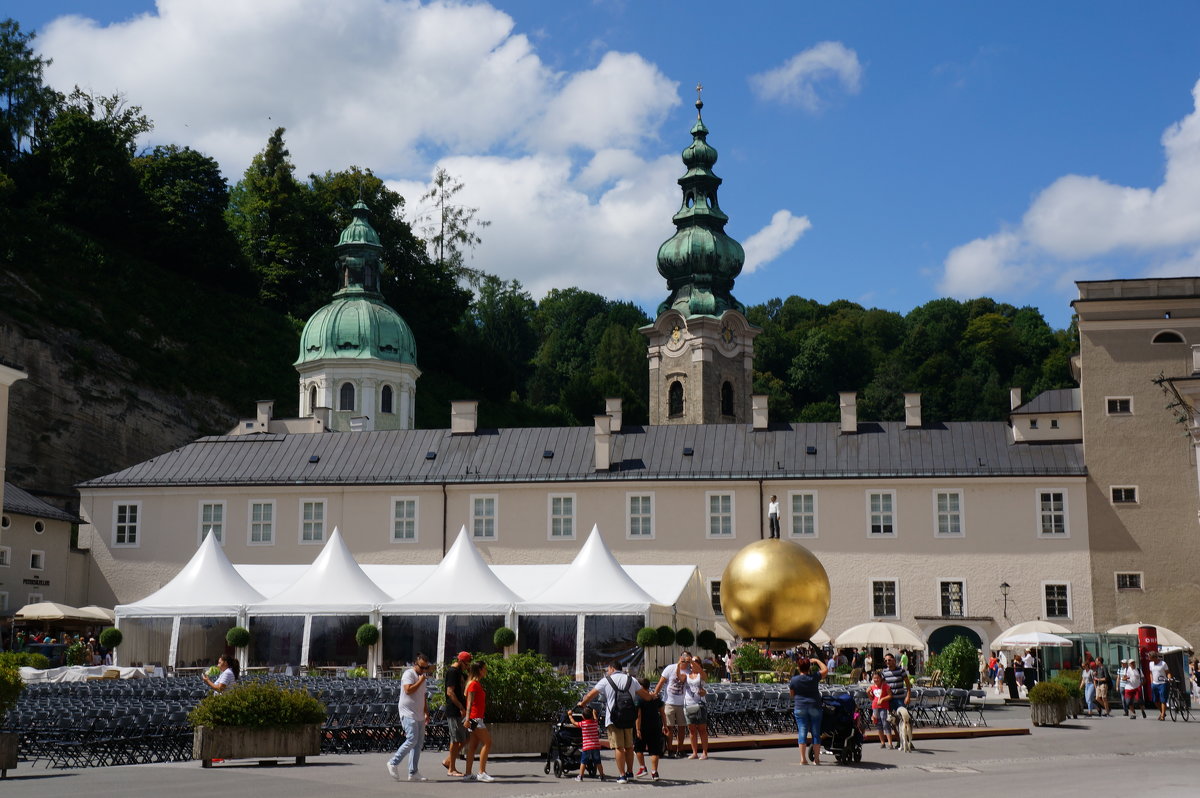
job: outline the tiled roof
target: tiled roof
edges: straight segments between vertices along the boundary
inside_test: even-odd
[[[1011,412],[1021,414],[1048,413],[1079,412],[1081,408],[1080,388],[1044,391],[1026,403],[1021,405]]]
[[[26,491],[10,483],[5,482],[3,507],[4,512],[46,519],[65,521],[71,523],[81,523],[79,518],[52,505],[30,494]]]
[[[954,422],[907,430],[902,422],[862,422],[857,434],[842,435],[838,423],[779,424],[758,432],[745,425],[677,425],[628,428],[612,436],[612,470],[596,472],[592,427],[523,428],[480,431],[472,435],[454,435],[445,429],[333,433],[268,434],[209,437],[118,472],[81,483],[80,488],[192,485],[276,485],[480,483],[600,480],[755,479],[789,479],[903,477],[1085,476],[1081,443],[1012,444],[1010,429],[1005,422]]]

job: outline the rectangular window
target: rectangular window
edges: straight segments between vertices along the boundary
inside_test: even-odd
[[[274,501],[250,502],[249,536],[248,543],[252,545],[273,545],[274,541],[273,531],[274,523],[274,511],[275,505]]]
[[[201,502],[199,514],[200,518],[199,532],[201,543],[211,529],[218,543],[224,545],[225,502]]]
[[[940,608],[942,617],[961,617],[965,616],[964,584],[963,580],[947,580],[940,582]]]
[[[43,594],[39,593],[30,593],[27,595],[27,599],[26,603],[31,604],[39,603],[43,601]]]
[[[791,535],[802,537],[817,537],[817,515],[816,510],[817,500],[815,492],[800,492],[791,494]]]
[[[11,547],[5,546],[0,546],[0,567],[8,567],[11,562]]]
[[[1041,536],[1051,537],[1066,536],[1067,532],[1067,517],[1065,493],[1057,490],[1041,490],[1037,491],[1038,501],[1039,529]]]
[[[1136,486],[1124,486],[1120,487],[1111,487],[1111,500],[1113,504],[1135,504],[1138,502]]]
[[[870,536],[891,536],[895,534],[894,515],[895,491],[886,491],[884,492],[871,492],[867,494],[868,502],[869,524],[868,532]]]
[[[1029,427],[1032,431],[1038,429],[1038,419],[1029,419]]]
[[[963,536],[962,513],[962,493],[958,491],[935,491],[936,535],[940,537],[959,537]]]
[[[1044,583],[1045,603],[1045,618],[1065,619],[1070,618],[1070,595],[1069,584],[1063,583]]]
[[[710,597],[712,609],[716,615],[723,615],[721,604],[721,580],[710,580]]]
[[[649,539],[654,537],[653,518],[653,494],[627,494],[628,509],[627,526],[627,536],[631,538],[644,538]]]
[[[0,591],[0,612],[7,612],[9,608],[9,595],[7,591]]]
[[[1132,413],[1132,397],[1106,397],[1106,411],[1108,415],[1128,415]]]
[[[45,556],[44,551],[32,550],[30,553],[30,562],[29,566],[31,570],[44,570],[45,562]]]
[[[115,505],[114,511],[113,546],[135,547],[139,545],[140,501],[131,503]]]
[[[709,537],[733,537],[733,494],[717,493],[707,493],[706,497],[708,504],[708,531]]]
[[[497,496],[473,496],[471,500],[472,504],[472,523],[473,537],[477,539],[496,539],[496,512]]]
[[[1139,591],[1143,589],[1143,574],[1140,572],[1115,572],[1117,590]]]
[[[417,538],[417,499],[413,497],[397,497],[392,500],[393,505],[392,520],[392,542],[415,542]]]
[[[574,506],[575,496],[571,495],[549,495],[549,539],[573,539],[575,535],[574,516]]]
[[[898,617],[897,584],[896,580],[873,580],[872,584],[872,616],[878,618],[893,618]]]
[[[326,502],[322,500],[301,500],[301,520],[300,543],[320,543],[324,541],[324,536],[326,509]]]
[[[1050,424],[1051,429],[1058,429],[1059,427],[1059,421],[1056,419],[1051,419]]]

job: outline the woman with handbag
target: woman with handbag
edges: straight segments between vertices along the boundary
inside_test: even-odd
[[[708,759],[708,744],[707,711],[705,697],[707,692],[704,686],[704,669],[695,661],[692,670],[687,677],[685,692],[685,704],[684,709],[689,732],[692,753],[690,759]]]

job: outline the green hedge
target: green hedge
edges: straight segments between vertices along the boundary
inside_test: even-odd
[[[193,726],[281,727],[325,723],[326,707],[303,689],[285,689],[272,682],[246,682],[224,691],[212,693],[199,702],[189,715],[189,720]]]
[[[566,708],[577,702],[579,695],[574,691],[572,679],[560,674],[544,656],[535,652],[522,652],[506,658],[501,654],[478,654],[473,660],[487,663],[487,673],[483,681],[486,692],[486,713],[488,722],[537,722],[553,720]]]
[[[50,661],[44,654],[33,652],[5,652],[0,654],[0,667],[11,667],[15,668],[28,667],[46,671],[50,666]]]
[[[1054,681],[1040,681],[1029,692],[1028,699],[1031,704],[1050,704],[1065,703],[1068,699],[1068,692],[1062,685]]]

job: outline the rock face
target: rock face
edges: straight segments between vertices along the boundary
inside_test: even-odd
[[[15,384],[11,392],[6,480],[35,491],[54,504],[75,512],[79,499],[72,485],[87,479],[116,471],[170,450],[206,434],[225,432],[237,421],[234,410],[217,398],[145,388],[137,384],[137,364],[104,346],[84,339],[78,332],[46,324],[32,333],[0,314],[0,357],[24,370],[30,377]]]

